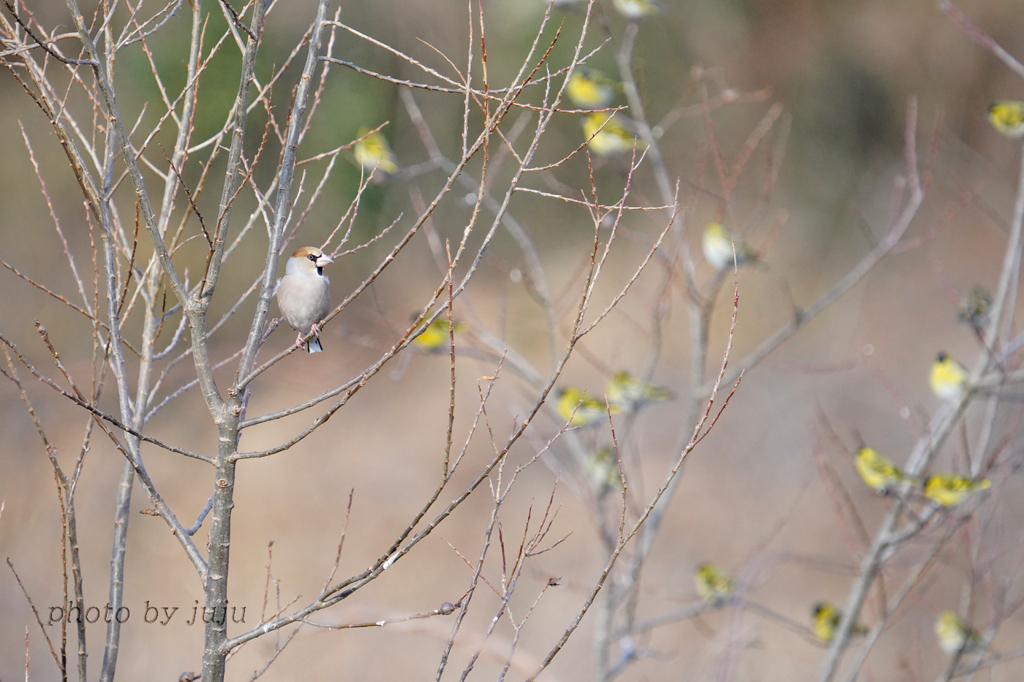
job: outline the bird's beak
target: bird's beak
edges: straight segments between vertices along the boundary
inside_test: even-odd
[[[316,268],[322,268],[327,265],[333,263],[333,259],[326,255],[321,255],[316,261]]]

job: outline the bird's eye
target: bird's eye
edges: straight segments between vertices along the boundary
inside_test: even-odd
[[[307,255],[307,259],[311,261],[312,262],[316,262],[317,258],[315,254],[311,253]]]

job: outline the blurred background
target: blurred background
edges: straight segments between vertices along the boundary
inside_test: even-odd
[[[844,601],[859,563],[819,465],[823,459],[837,470],[870,532],[889,506],[858,481],[849,454],[866,442],[901,463],[938,402],[927,390],[927,371],[937,351],[946,350],[970,366],[984,350],[971,330],[956,323],[957,300],[978,283],[995,289],[1014,198],[1021,145],[992,131],[984,116],[992,99],[1024,99],[1024,83],[928,1],[668,0],[665,15],[641,24],[633,72],[651,124],[665,123],[660,147],[687,211],[685,241],[697,255],[701,227],[721,218],[762,248],[768,268],[741,272],[734,364],[828,289],[872,248],[892,220],[901,176],[908,97],[918,98],[918,158],[933,161],[928,195],[900,250],[747,375],[712,434],[692,454],[643,576],[636,616],[644,619],[693,602],[692,568],[711,559],[747,585],[748,597],[803,625],[815,601]],[[245,610],[246,623],[316,596],[330,572],[344,534],[338,577],[371,566],[424,503],[439,481],[449,400],[447,355],[409,351],[384,369],[320,430],[288,452],[238,467],[229,603]],[[996,473],[1000,484],[941,554],[937,566],[885,629],[860,679],[927,679],[946,668],[931,629],[940,610],[959,609],[984,629],[1024,597],[1021,479],[1006,466]],[[0,259],[70,299],[78,294],[53,219],[59,222],[86,282],[94,269],[81,192],[48,123],[9,71],[1,75]],[[573,356],[560,380],[598,394],[613,370],[642,371],[656,337],[652,320],[667,305],[653,381],[678,397],[646,408],[620,446],[634,510],[651,495],[676,456],[689,386],[689,332],[682,278],[664,296],[656,263]],[[519,624],[551,580],[518,638],[512,676],[531,675],[578,611],[605,561],[582,476],[557,442],[543,461],[524,470],[501,510],[508,556],[553,496],[552,550],[531,559],[508,610]],[[248,412],[253,416],[292,405],[348,380],[393,345],[444,277],[425,233],[416,236],[398,261],[323,331],[323,355],[294,354],[258,380]],[[202,628],[185,624],[202,592],[191,566],[161,519],[132,514],[119,676],[165,680],[201,666]],[[621,679],[807,679],[821,662],[825,648],[776,620],[721,612],[659,627],[637,643],[651,654],[625,670]],[[0,553],[13,563],[44,621],[62,598],[60,511],[50,464],[15,386],[0,383]],[[479,378],[496,373],[480,339],[486,332],[504,339],[544,376],[553,366],[543,312],[522,282],[525,260],[512,238],[500,232],[454,315],[470,324],[458,366],[455,448],[461,447],[477,408]],[[366,590],[311,620],[328,625],[402,619],[463,598],[493,507],[485,484],[451,519]],[[338,632],[306,626],[262,679],[424,679],[434,674],[454,620],[440,617]],[[429,159],[395,85],[333,64],[301,158],[352,142],[360,127],[382,125],[403,168]],[[452,76],[439,51],[463,68],[469,21],[465,2],[380,0],[342,4],[340,21]],[[575,311],[595,232],[585,207],[520,193],[509,209],[534,240],[558,305],[561,351]],[[32,325],[41,321],[73,374],[88,378],[94,358],[85,319],[4,269],[0,273],[0,328],[44,374],[58,375]],[[94,432],[76,499],[88,605],[106,604],[113,500],[122,459]],[[519,70],[546,9],[542,1],[483,2],[489,81],[500,88]],[[0,680],[23,675],[26,626],[34,679],[56,679],[55,668],[12,572],[0,572]],[[446,179],[436,170],[368,188],[361,202],[352,242],[363,243],[401,215],[400,234]],[[785,109],[768,142],[752,158],[730,200],[723,200],[709,153],[708,124],[689,107],[728,90],[751,96],[713,110],[714,138],[728,164],[774,102]],[[150,473],[186,527],[206,504],[212,480],[208,466],[144,447]],[[592,310],[602,309],[629,278],[664,225],[664,212],[630,212],[624,218]],[[152,126],[164,110],[142,47],[119,53],[116,80],[125,120]],[[345,152],[294,244],[322,244],[354,197],[361,169]],[[189,392],[151,421],[152,435],[209,455],[216,440],[201,396]],[[238,86],[238,54],[228,47],[213,61],[201,83],[195,138],[204,140],[221,126]],[[67,469],[78,452],[86,419],[20,370],[34,406]],[[316,3],[296,0],[270,12],[257,74],[269,78],[309,26]],[[1024,60],[1024,15],[1012,0],[987,0],[957,6],[1015,57]],[[505,366],[486,412],[498,445],[533,406],[536,391]],[[439,146],[451,159],[460,156],[463,101],[457,96],[418,91],[414,95]],[[267,244],[260,224],[225,270],[212,315],[224,313],[259,274]],[[381,48],[339,30],[335,56],[395,78],[430,82],[419,69]],[[171,93],[181,87],[190,19],[184,10],[147,43]],[[625,23],[608,2],[597,2],[585,48],[601,48],[588,63],[612,76]],[[482,583],[449,664],[449,677],[465,666],[501,601]],[[398,239],[394,234],[341,261],[330,272],[335,302],[362,282]],[[540,680],[591,678],[593,619],[591,614]],[[573,8],[556,10],[540,44],[562,33],[541,73],[567,65],[585,16]],[[589,194],[587,159],[581,155],[523,184],[548,192]],[[579,113],[556,116],[536,163],[553,163],[584,142]],[[438,208],[430,229],[457,245],[473,206],[463,187]],[[560,429],[556,418],[545,411],[512,451],[504,482]],[[245,432],[242,450],[260,450],[284,442],[314,418],[304,413]],[[453,498],[494,453],[486,432],[478,432],[441,504]],[[286,635],[248,644],[229,665],[229,679],[249,679]],[[962,471],[981,416],[972,410],[936,465]],[[595,159],[594,184],[606,204],[621,197],[626,161]],[[709,371],[716,372],[730,324],[729,283],[710,326]],[[505,619],[475,671],[496,677],[516,632]],[[252,302],[213,338],[215,358],[228,357],[245,338]],[[634,176],[630,205],[661,204],[649,167]],[[997,651],[1020,646],[1023,617],[1015,612],[993,640]],[[271,103],[282,124],[300,64],[288,68]],[[1010,403],[999,417],[1001,443],[1014,452],[1019,407]],[[65,10],[54,3],[31,9],[45,26],[70,28]],[[254,176],[262,188],[272,177],[280,147],[271,142]],[[253,156],[268,117],[258,108],[251,119],[246,153]],[[180,267],[199,272],[205,254],[197,242],[180,254]],[[1024,665],[1011,661],[983,674],[982,679],[1018,679]],[[89,627],[90,670],[98,670],[104,629]],[[166,625],[143,621],[147,605],[180,609]],[[578,432],[587,448],[611,441],[606,424]],[[167,393],[194,376],[187,360],[168,375]],[[269,340],[265,358],[292,343],[291,331],[279,330]],[[500,584],[500,553],[493,546],[483,577]],[[197,202],[208,217],[216,214],[218,184]],[[224,32],[223,16],[211,10],[208,44]],[[135,210],[127,183],[119,191],[123,221]],[[505,164],[488,183],[498,197],[512,167]],[[195,162],[181,174],[194,187],[203,169]],[[108,372],[103,404],[115,410],[114,386]],[[238,199],[238,217],[256,207],[249,194]],[[778,181],[768,193],[772,159],[781,159]],[[126,337],[138,336],[138,315],[126,322]],[[51,201],[40,191],[27,140]],[[705,286],[713,273],[700,262],[697,281]],[[538,104],[543,93],[535,87],[522,100]],[[222,388],[233,376],[231,363],[218,376]],[[132,508],[151,506],[139,488]],[[473,112],[470,136],[475,137],[483,117]]]

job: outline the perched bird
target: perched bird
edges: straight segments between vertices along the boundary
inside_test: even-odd
[[[392,151],[389,142],[382,132],[378,131],[368,135],[370,129],[364,126],[359,128],[358,133],[359,137],[367,136],[357,142],[354,148],[354,155],[356,160],[367,173],[377,171],[384,175],[381,179],[386,179],[398,170],[397,158]]]
[[[581,64],[575,68],[566,85],[566,92],[569,98],[576,107],[583,109],[599,109],[607,107],[612,101],[614,97],[616,84],[596,69]]]
[[[761,262],[756,250],[718,222],[711,222],[705,227],[702,240],[702,251],[707,262],[717,271],[733,265],[734,259],[733,245],[735,244],[735,263],[738,268],[750,263],[756,264]]]
[[[623,485],[617,454],[611,446],[605,446],[586,454],[585,467],[591,483],[599,490],[614,490],[621,489]]]
[[[610,403],[626,412],[638,410],[648,402],[668,400],[672,394],[666,389],[643,383],[627,371],[623,370],[615,373],[605,386],[605,393]]]
[[[879,492],[885,492],[896,488],[901,481],[914,481],[886,458],[870,447],[863,447],[856,453],[855,467],[863,480],[869,487]]]
[[[953,610],[946,610],[941,613],[935,624],[935,633],[941,650],[948,654],[977,652],[985,650],[980,637],[976,631],[959,618]]]
[[[422,332],[412,340],[413,344],[422,350],[429,351],[434,351],[447,346],[450,338],[449,327],[449,321],[446,315],[442,314],[424,328]],[[454,326],[454,333],[460,333],[468,329],[467,323],[456,322]],[[413,320],[417,318],[419,314],[413,313]]]
[[[615,415],[620,410],[615,406],[608,406],[603,402],[590,397],[580,389],[572,386],[561,389],[558,395],[557,408],[558,414],[572,426],[585,426],[596,422],[607,417],[608,411]]]
[[[582,124],[589,148],[598,155],[606,156],[631,151],[634,147],[643,148],[643,143],[637,140],[635,135],[629,132],[618,119],[606,112],[596,112],[586,116]]]
[[[303,347],[302,338],[311,331],[314,335],[306,345],[308,352],[313,353],[323,351],[319,338],[319,323],[330,310],[329,279],[323,273],[323,268],[334,260],[315,247],[303,247],[294,252],[287,262],[284,276],[279,279],[276,292],[279,309],[291,327],[299,332],[296,342],[296,347]]]
[[[1024,137],[1024,102],[1019,101],[1003,100],[991,104],[988,110],[989,121],[998,132],[1013,138],[1019,138]]]
[[[821,602],[814,605],[812,612],[812,630],[815,636],[822,642],[826,644],[831,642],[843,615],[839,609],[829,602]],[[853,634],[864,634],[868,631],[867,627],[861,624],[854,624]]]
[[[961,298],[957,310],[957,317],[959,322],[966,324],[979,331],[985,327],[989,320],[992,301],[991,293],[984,286],[976,285],[968,294]]]
[[[950,507],[958,504],[974,491],[988,489],[992,484],[987,478],[976,481],[950,473],[940,473],[929,476],[924,483],[924,495],[929,499],[943,506]]]
[[[967,386],[968,375],[967,368],[944,352],[940,352],[930,370],[929,381],[932,392],[942,400],[950,401],[959,400]]]
[[[726,572],[716,565],[707,562],[699,565],[694,573],[695,588],[697,595],[706,602],[715,605],[720,605],[729,599],[735,590],[733,582]]]
[[[644,18],[660,14],[665,10],[664,6],[660,0],[613,0],[613,4],[617,11],[630,21],[636,21]]]

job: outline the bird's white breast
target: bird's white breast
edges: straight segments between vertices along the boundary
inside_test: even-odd
[[[281,279],[277,292],[279,307],[290,325],[299,332],[308,333],[314,323],[318,322],[326,315],[330,308],[329,280],[326,276],[288,273]]]

